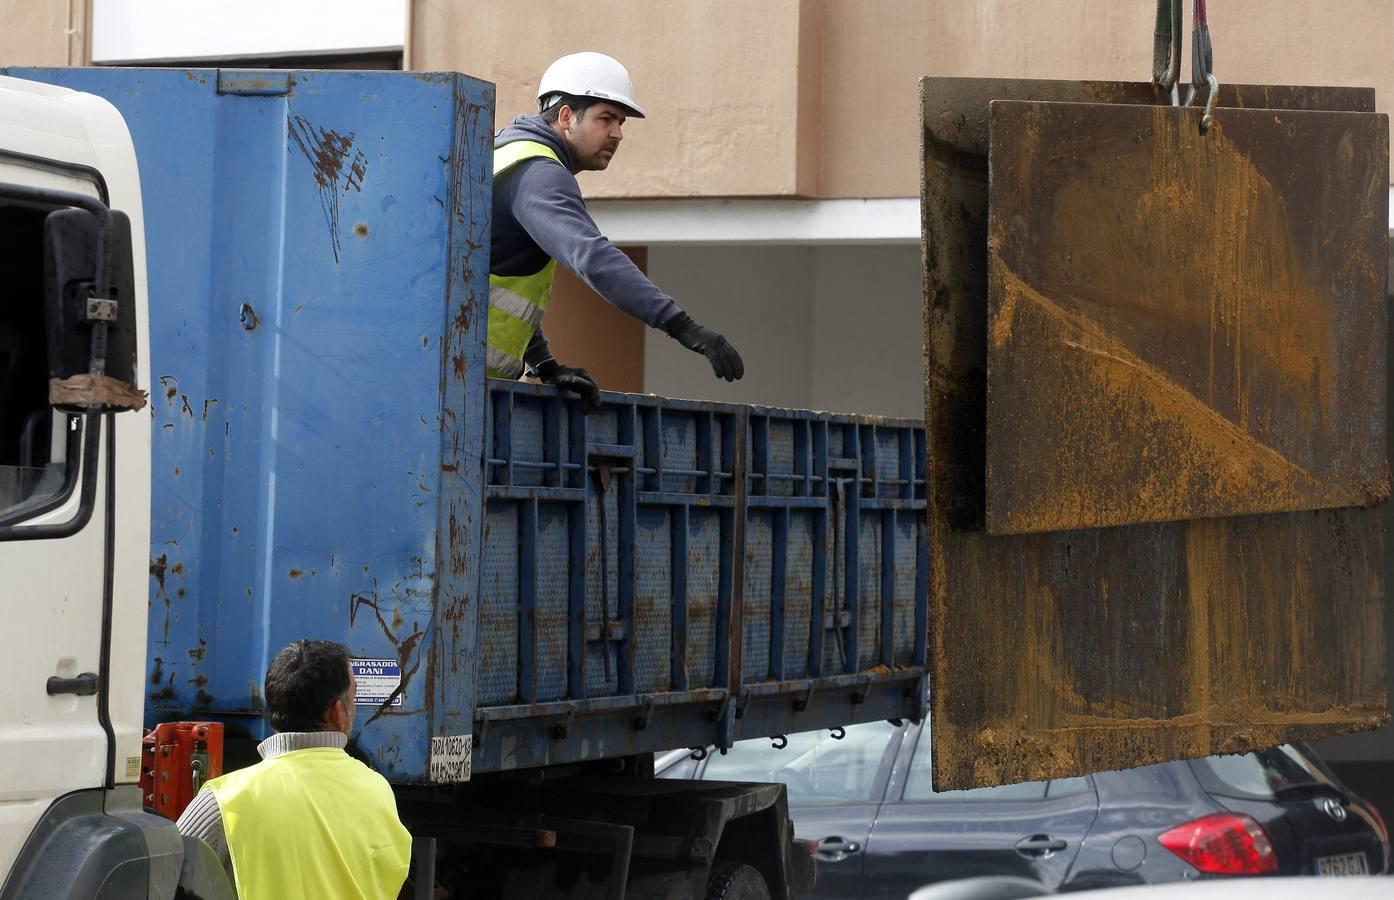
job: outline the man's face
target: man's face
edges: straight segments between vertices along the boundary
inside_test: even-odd
[[[622,130],[626,115],[622,108],[609,103],[601,102],[586,109],[583,115],[578,117],[573,114],[569,106],[562,109],[557,124],[569,147],[575,171],[603,170],[607,168],[623,137]]]

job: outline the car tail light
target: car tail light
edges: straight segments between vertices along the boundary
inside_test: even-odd
[[[1278,863],[1271,841],[1259,823],[1249,816],[1230,813],[1220,813],[1197,819],[1160,834],[1159,840],[1164,846],[1203,873],[1231,875],[1257,875],[1276,871]]]

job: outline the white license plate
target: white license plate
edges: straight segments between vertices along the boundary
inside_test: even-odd
[[[1352,876],[1365,875],[1369,873],[1366,857],[1364,853],[1352,853],[1336,856],[1322,857],[1315,859],[1316,869],[1316,874],[1320,876]]]

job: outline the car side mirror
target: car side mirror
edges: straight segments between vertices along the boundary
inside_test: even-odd
[[[50,378],[57,387],[85,375],[103,375],[121,385],[105,384],[109,390],[89,386],[88,408],[121,409],[139,407],[122,401],[113,388],[127,387],[136,394],[137,358],[136,303],[130,220],[123,212],[110,211],[105,229],[96,215],[82,208],[63,208],[47,214],[44,222],[46,331]]]

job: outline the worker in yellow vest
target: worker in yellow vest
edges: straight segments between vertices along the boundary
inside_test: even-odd
[[[234,878],[240,900],[284,900],[288,898],[334,898],[338,900],[390,900],[397,897],[408,873],[411,837],[398,818],[393,792],[384,778],[344,752],[354,717],[355,685],[347,650],[337,643],[300,639],[283,648],[272,661],[265,677],[264,694],[269,721],[276,733],[259,744],[261,762],[208,781],[177,821],[179,832],[202,839],[212,847]]]
[[[609,302],[651,327],[660,328],[688,349],[705,355],[717,377],[733,382],[745,374],[741,357],[725,337],[694,322],[599,231],[585,207],[575,173],[607,169],[622,139],[622,127],[628,117],[644,118],[627,71],[617,60],[600,53],[580,52],[557,59],[544,73],[538,90],[539,114],[518,117],[495,137],[487,365],[490,377],[516,379],[526,373],[579,394],[588,412],[599,408],[599,387],[584,369],[562,365],[553,358],[541,327],[558,262]]]

